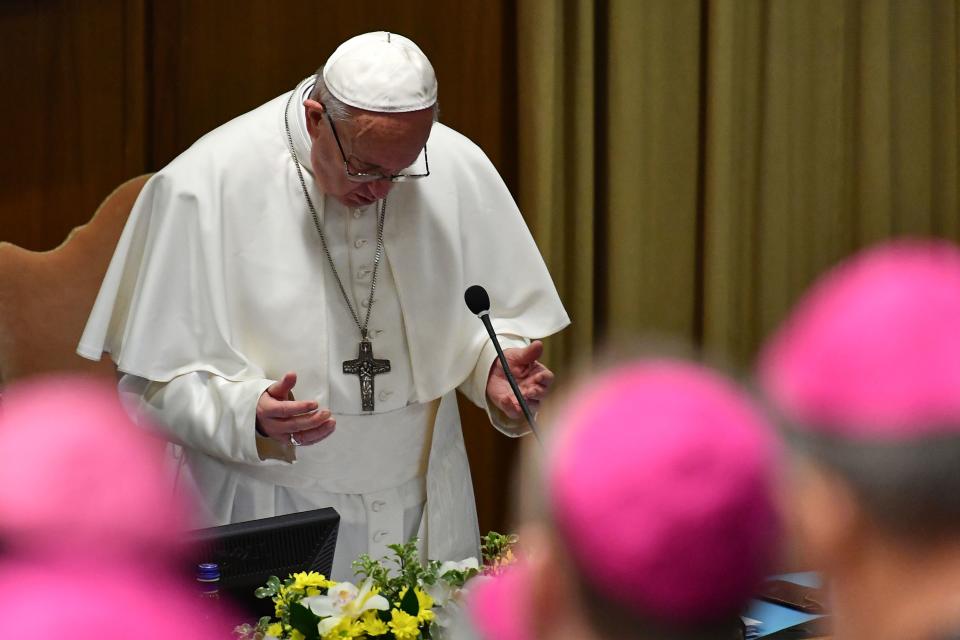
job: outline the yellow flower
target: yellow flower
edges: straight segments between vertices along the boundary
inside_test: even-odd
[[[283,627],[280,622],[276,622],[269,625],[266,630],[266,634],[273,637],[278,638],[282,637]]]
[[[326,579],[323,575],[316,572],[301,572],[293,574],[294,581],[293,588],[303,590],[309,587],[325,588],[333,585],[336,583]]]
[[[279,618],[283,615],[287,607],[289,590],[285,585],[281,585],[276,596],[274,597],[275,609],[275,616]]]
[[[326,633],[322,634],[322,640],[337,640],[347,638],[355,638],[363,635],[365,630],[364,625],[361,621],[344,617],[338,624]]]
[[[361,619],[365,633],[370,636],[377,636],[386,634],[389,630],[388,625],[379,618],[376,611],[371,610],[364,613]]]
[[[435,618],[435,614],[432,610],[434,603],[434,599],[420,588],[415,588],[415,593],[417,597],[419,607],[419,611],[417,617],[418,622],[427,622],[432,620]]]
[[[418,613],[416,617],[419,623],[428,622],[435,618],[435,613],[431,610],[434,605],[434,601],[432,597],[417,586],[414,590],[418,603]],[[409,589],[405,586],[400,592],[398,597],[401,602]]]
[[[429,609],[433,607],[434,601],[432,597],[427,593],[417,586],[415,589],[415,593],[417,597],[419,605],[421,609]]]
[[[400,609],[394,608],[391,612],[391,619],[389,626],[394,635],[397,640],[416,640],[419,634],[419,627],[417,618],[408,614]]]

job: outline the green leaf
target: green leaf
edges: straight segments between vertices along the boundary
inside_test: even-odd
[[[299,603],[294,602],[290,606],[290,612],[289,621],[292,626],[303,634],[307,640],[319,640],[319,632],[318,625],[320,618],[314,614],[311,610]]]
[[[267,581],[267,587],[273,589],[275,592],[278,591],[281,585],[279,578],[276,576],[270,576]]]
[[[407,590],[401,601],[400,606],[401,610],[412,616],[417,616],[419,613],[419,602],[413,588]]]
[[[273,597],[276,593],[276,591],[268,587],[260,587],[255,590],[255,596],[260,599]]]

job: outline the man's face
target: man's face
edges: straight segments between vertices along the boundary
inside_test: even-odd
[[[790,457],[785,473],[781,478],[781,510],[786,515],[787,539],[796,545],[794,559],[798,566],[814,567],[831,575],[843,565],[856,562],[868,519],[858,505],[858,499],[849,485],[836,473],[807,455],[795,452]]]
[[[323,193],[334,197],[348,207],[362,207],[386,196],[393,184],[387,180],[356,182],[349,179],[344,166],[344,155],[353,172],[374,173],[388,176],[401,173],[416,161],[428,139],[433,121],[433,109],[428,109],[406,113],[380,113],[355,109],[353,118],[334,122],[343,150],[342,156],[322,106],[314,100],[306,100],[304,104],[309,134],[312,142],[311,163],[318,186]]]

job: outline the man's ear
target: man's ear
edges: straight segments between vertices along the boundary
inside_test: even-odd
[[[802,456],[798,456],[793,462],[791,472],[788,510],[791,514],[790,520],[804,559],[815,564],[817,569],[847,562],[856,562],[856,557],[869,532],[869,517],[859,504],[853,489],[835,472]]]
[[[303,103],[308,131],[311,139],[315,139],[321,130],[322,121],[325,115],[325,108],[323,104],[315,100],[307,98]]]

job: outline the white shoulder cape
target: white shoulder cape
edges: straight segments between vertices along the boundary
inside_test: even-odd
[[[162,383],[190,371],[206,371],[229,380],[276,379],[289,370],[301,372],[300,390],[306,385],[321,402],[327,391],[325,305],[342,304],[337,291],[324,292],[322,270],[329,268],[304,199],[286,143],[283,120],[288,93],[224,125],[199,140],[149,181],[129,217],[78,348],[80,354],[94,360],[109,352],[121,371]],[[437,399],[463,382],[471,372],[487,339],[483,326],[464,306],[463,293],[468,285],[481,284],[489,291],[496,332],[540,339],[561,329],[570,322],[535,244],[508,190],[483,152],[465,137],[437,122],[428,141],[431,175],[424,180],[397,184],[389,195],[384,235],[387,262],[395,274],[419,402]],[[290,117],[299,158],[307,170],[309,143],[298,118]],[[306,169],[304,173],[316,204],[324,202]]]

